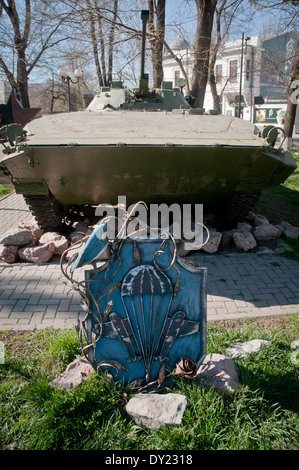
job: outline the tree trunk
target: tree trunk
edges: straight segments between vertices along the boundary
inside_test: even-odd
[[[114,0],[113,11],[113,21],[111,25],[109,37],[108,61],[108,81],[109,85],[112,81],[113,65],[113,59],[114,39],[115,25],[117,17],[118,9],[118,0]]]
[[[195,0],[198,18],[197,24],[195,44],[195,55],[194,59],[192,83],[191,90],[191,94],[196,97],[196,106],[202,108],[204,103],[204,99],[209,69],[210,48],[214,14],[217,0]]]
[[[296,114],[297,104],[299,97],[299,39],[297,45],[297,49],[292,68],[290,76],[290,85],[288,89],[288,96],[287,109],[285,118],[284,129],[288,142],[288,147],[290,147],[292,142],[292,137]]]
[[[211,53],[211,57],[209,67],[209,73],[208,75],[209,79],[209,83],[213,100],[213,109],[217,109],[220,114],[220,98],[218,94],[217,89],[215,73],[215,65],[217,57],[219,46],[221,39],[218,38],[217,42],[215,46],[215,47]],[[220,21],[220,16],[219,18],[219,23]],[[219,40],[219,45],[218,43]]]
[[[99,84],[100,87],[104,85],[103,81],[103,77],[100,64],[98,50],[97,40],[95,26],[95,19],[93,15],[93,12],[90,0],[86,0],[87,10],[90,29],[90,32],[92,44],[94,60]]]
[[[215,65],[217,58],[218,51],[222,41],[221,28],[221,16],[223,12],[227,0],[223,0],[220,8],[215,7],[216,19],[216,42],[215,46],[211,52],[211,57],[209,67],[209,82],[212,95],[213,99],[213,108],[220,112],[220,97],[218,93],[217,88],[215,73]]]
[[[12,72],[10,72],[10,71],[1,57],[0,58],[0,66],[4,71],[11,87],[13,89],[17,90],[17,83]]]
[[[108,84],[106,72],[106,66],[105,49],[104,34],[103,36],[102,23],[100,16],[98,19],[98,30],[100,39],[101,49],[101,57],[102,73],[104,87],[105,86],[109,85]]]
[[[152,56],[153,72],[153,85],[156,89],[160,87],[163,79],[163,65],[162,61],[163,51],[163,42],[165,35],[165,8],[166,0],[158,0],[156,3],[152,0],[148,0],[149,16],[148,27],[149,33],[156,35],[150,39]],[[156,28],[154,18],[156,14]]]
[[[28,89],[28,80],[26,66],[26,62],[25,47],[20,48],[22,49],[18,49],[18,53],[17,74],[17,91],[16,89],[17,96],[24,108],[30,108],[29,96]]]
[[[88,19],[90,26],[90,34],[92,43],[94,60],[97,72],[98,81],[100,86],[107,86],[112,82],[113,60],[114,37],[118,8],[118,0],[113,0],[113,4],[112,19],[109,33],[108,48],[108,74],[107,71],[106,60],[107,46],[105,43],[105,35],[107,34],[103,28],[103,25],[107,20],[101,11],[101,5],[99,0],[93,0],[93,4],[90,0],[86,0]],[[97,24],[97,30],[96,27],[96,22]]]
[[[31,7],[30,0],[25,0],[25,22],[23,34],[21,34],[20,21],[16,5],[14,1],[9,1],[8,4],[1,0],[0,5],[9,18],[14,32],[14,43],[17,54],[17,79],[15,80],[17,97],[25,108],[29,108],[30,107],[28,91],[28,80],[26,56],[26,47],[27,49],[31,20]],[[7,76],[12,84],[11,76],[13,75],[4,67]]]
[[[220,112],[220,98],[217,92],[216,79],[214,71],[215,64],[215,60],[212,60],[210,64],[209,81],[211,92],[213,100],[213,109],[218,110],[219,114]]]

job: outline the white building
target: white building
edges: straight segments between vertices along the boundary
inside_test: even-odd
[[[221,114],[238,116],[239,106],[241,102],[241,117],[261,125],[272,123],[281,126],[286,107],[286,86],[297,44],[297,32],[292,32],[264,40],[258,36],[225,42],[222,48],[218,52],[214,70],[216,81],[217,93],[220,97]],[[177,38],[169,45],[182,62],[190,83],[192,79],[192,71],[194,54],[189,44],[183,39]],[[164,56],[164,80],[173,82],[173,86],[178,86],[178,79],[183,76],[178,62],[169,54]],[[214,108],[213,99],[209,83],[207,83],[204,105],[206,113]]]
[[[259,96],[260,80],[259,66],[261,59],[261,42],[260,37],[256,36],[243,41],[243,58],[242,55],[242,40],[238,40],[226,42],[223,49],[219,51],[215,66],[215,73],[217,92],[220,96],[221,110],[222,114],[229,115],[238,116],[239,106],[241,97],[241,115],[244,119],[253,121],[253,110],[254,96]],[[207,109],[213,109],[213,99],[209,83],[206,92],[204,107]]]

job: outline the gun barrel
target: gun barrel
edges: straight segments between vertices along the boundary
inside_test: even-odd
[[[141,13],[141,18],[143,23],[142,36],[142,42],[141,61],[141,79],[145,78],[144,77],[145,59],[145,50],[146,34],[146,30],[147,22],[149,18],[149,11],[147,10],[142,10]]]

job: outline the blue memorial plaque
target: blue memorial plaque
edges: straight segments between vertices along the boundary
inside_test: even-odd
[[[96,370],[100,369],[109,371],[117,380],[129,382],[141,379],[148,383],[157,379],[162,363],[171,371],[182,358],[188,358],[195,362],[198,368],[206,353],[206,269],[187,262],[176,255],[175,244],[172,239],[127,239],[115,241],[111,244],[112,256],[100,266],[85,272],[85,282],[81,284],[80,292],[84,300],[86,316],[81,326],[88,344],[85,348],[88,359]],[[86,245],[79,258],[73,264],[71,271],[87,262],[94,262],[97,258],[97,250],[103,252],[104,243],[93,238]]]

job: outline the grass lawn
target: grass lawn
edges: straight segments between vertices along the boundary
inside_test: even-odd
[[[294,173],[282,184],[276,187],[267,189],[263,191],[260,198],[253,211],[253,212],[262,214],[267,217],[271,224],[278,224],[282,221],[286,221],[295,226],[299,227],[299,151],[297,150],[292,152],[298,166]],[[286,250],[283,254],[283,256],[297,260],[299,260],[299,239],[284,239],[285,243],[293,250]]]
[[[294,173],[282,184],[276,187],[270,188],[263,191],[259,200],[256,206],[253,210],[253,212],[263,214],[269,219],[271,223],[279,223],[282,221],[286,221],[296,226],[299,226],[299,155],[299,151],[292,151],[293,155],[296,160],[298,166]]]
[[[135,393],[132,389],[119,384],[111,384],[95,375],[79,387],[67,392],[50,388],[48,383],[69,364],[79,351],[76,333],[72,330],[59,331],[50,329],[32,332],[0,332],[0,340],[5,344],[5,361],[0,367],[0,449],[29,450],[61,449],[70,450],[90,449],[107,450],[234,450],[240,449],[261,450],[298,450],[299,369],[292,357],[291,343],[299,337],[299,313],[294,315],[212,323],[208,324],[208,352],[225,354],[226,347],[237,341],[245,341],[256,338],[270,340],[270,345],[257,354],[252,354],[245,358],[234,360],[238,368],[242,389],[229,398],[212,388],[208,389],[189,379],[176,379],[171,391],[186,395],[188,403],[181,425],[152,430],[137,425],[129,419],[125,411],[126,402]]]
[[[0,185],[0,198],[7,194],[11,193],[14,190],[7,188],[5,188],[1,183]]]
[[[270,341],[270,345],[257,354],[234,360],[238,368],[242,388],[232,396],[226,397],[212,388],[208,389],[196,381],[176,378],[170,391],[186,395],[188,403],[181,425],[163,428],[155,431],[136,425],[126,414],[125,405],[135,392],[130,387],[115,383],[111,385],[105,378],[94,375],[80,387],[68,392],[50,388],[49,384],[80,352],[76,333],[72,330],[59,331],[51,329],[23,332],[0,332],[0,341],[4,344],[5,354],[4,363],[0,365],[0,449],[23,450],[175,450],[298,450],[299,412],[299,346],[297,355],[291,346],[292,342],[299,339],[299,312],[298,314],[256,319],[208,323],[208,352],[225,354],[226,348],[236,342],[258,338]],[[273,223],[279,223],[283,219],[299,227],[299,169],[283,185],[264,191],[254,211],[263,214]],[[299,258],[298,240],[287,240],[293,249],[289,256]],[[0,186],[0,197],[11,191]],[[299,166],[299,152],[295,154]]]

